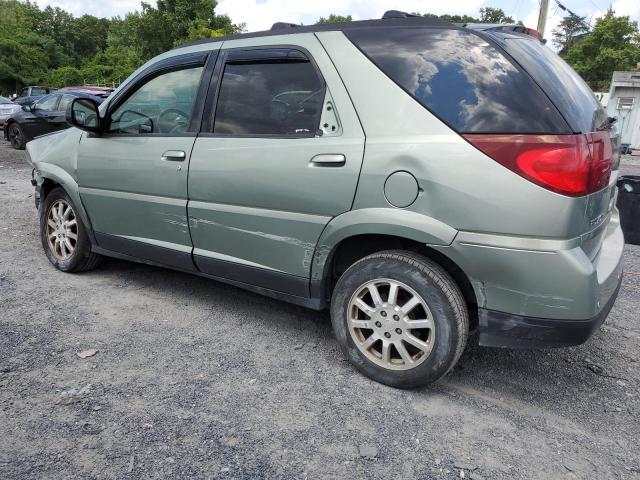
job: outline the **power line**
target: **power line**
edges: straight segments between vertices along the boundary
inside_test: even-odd
[[[564,11],[568,12],[569,14],[570,15],[578,19],[583,26],[589,30],[593,28],[591,24],[587,22],[582,19],[583,17],[580,16],[569,9],[557,0],[555,0],[556,3],[558,7]]]

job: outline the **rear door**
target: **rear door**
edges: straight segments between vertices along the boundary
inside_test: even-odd
[[[331,218],[349,210],[352,204],[363,156],[364,134],[347,93],[329,58],[313,34],[301,34],[224,42],[207,100],[210,111],[194,147],[189,170],[189,216],[196,266],[205,273],[299,296],[307,296],[311,262],[318,238]]]

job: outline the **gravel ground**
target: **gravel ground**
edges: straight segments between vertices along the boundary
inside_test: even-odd
[[[75,275],[58,272],[48,263],[39,244],[29,169],[22,154],[0,142],[0,270],[0,479],[48,478],[474,478],[478,479],[565,478],[627,479],[640,477],[640,409],[639,374],[640,247],[628,246],[625,253],[626,278],[618,300],[606,324],[586,345],[562,350],[522,351],[470,347],[457,368],[433,387],[414,391],[395,390],[370,381],[355,372],[343,358],[333,338],[328,314],[309,311],[208,280],[145,265],[109,260],[96,271]],[[640,173],[640,160],[625,159],[625,173]],[[92,348],[99,352],[83,360],[76,354]]]

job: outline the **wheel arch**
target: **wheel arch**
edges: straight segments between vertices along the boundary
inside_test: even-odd
[[[36,168],[37,170],[37,187],[40,193],[40,205],[42,205],[47,195],[56,187],[61,187],[71,199],[76,208],[81,219],[85,226],[92,244],[96,244],[91,223],[80,197],[78,184],[69,173],[56,165],[39,163]]]
[[[312,266],[311,282],[312,296],[319,297],[324,303],[329,301],[337,279],[347,268],[358,260],[373,253],[385,250],[405,250],[421,254],[437,263],[448,272],[460,288],[464,297],[470,308],[472,328],[476,325],[477,297],[469,276],[465,272],[458,264],[444,254],[432,247],[451,245],[457,233],[455,229],[432,218],[412,212],[388,209],[365,209],[350,212],[336,218],[327,226],[318,244]]]

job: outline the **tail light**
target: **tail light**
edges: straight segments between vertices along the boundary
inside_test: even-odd
[[[595,132],[590,134],[568,135],[474,134],[464,135],[465,139],[494,160],[517,174],[542,187],[561,194],[575,197],[587,195],[608,186],[612,164],[612,150],[608,132]]]

